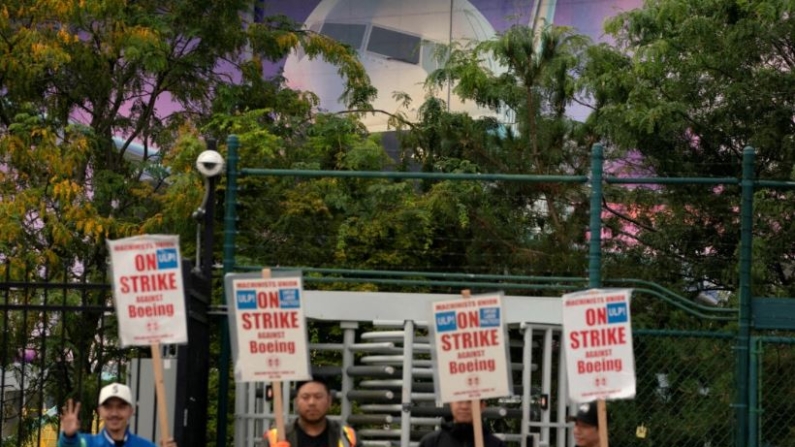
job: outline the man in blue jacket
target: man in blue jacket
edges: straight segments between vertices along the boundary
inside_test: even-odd
[[[79,433],[80,422],[78,416],[80,408],[80,403],[69,399],[64,407],[60,417],[61,423],[61,433],[58,440],[58,447],[155,447],[155,443],[130,433],[128,426],[129,421],[134,412],[134,408],[131,390],[125,385],[118,383],[113,383],[102,388],[99,397],[99,416],[104,422],[103,429],[95,435]],[[176,443],[171,439],[162,447],[176,447]]]

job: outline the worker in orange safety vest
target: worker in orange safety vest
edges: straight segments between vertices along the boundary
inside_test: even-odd
[[[265,433],[263,442],[258,444],[262,447],[358,447],[356,434],[352,427],[330,420],[326,417],[332,401],[332,395],[326,382],[320,378],[314,376],[311,380],[298,382],[296,386],[295,406],[298,417],[295,422],[285,427],[285,441],[278,441],[278,429],[274,428]]]

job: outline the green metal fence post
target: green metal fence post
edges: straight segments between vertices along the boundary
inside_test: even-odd
[[[223,257],[223,271],[224,275],[233,271],[235,267],[235,243],[237,214],[236,211],[238,170],[237,166],[238,162],[238,158],[239,141],[237,135],[230,135],[227,139],[228,152],[227,155],[227,187],[225,201],[224,226]]]
[[[760,397],[759,392],[759,383],[761,382],[760,371],[760,365],[763,349],[763,339],[751,336],[751,346],[753,346],[752,355],[749,371],[749,381],[751,389],[749,396],[749,447],[755,447],[759,445],[760,440],[759,423],[761,415],[761,410],[759,406]]]
[[[592,149],[591,164],[591,176],[590,180],[591,186],[590,217],[589,229],[590,233],[589,256],[589,287],[596,288],[601,286],[601,236],[602,192],[603,170],[603,147],[598,143],[593,145]]]
[[[754,166],[755,152],[753,148],[747,146],[743,151],[741,188],[742,192],[741,205],[741,234],[739,260],[739,326],[736,348],[736,380],[738,393],[736,401],[737,432],[736,447],[742,447],[748,445],[753,445],[754,434],[749,432],[749,373],[751,340],[750,335],[751,313],[751,281],[753,205],[754,181]]]
[[[230,135],[227,139],[227,184],[224,219],[223,264],[223,276],[233,271],[235,263],[234,257],[235,249],[236,221],[237,169],[239,141],[237,135]],[[227,415],[230,351],[230,347],[228,327],[228,319],[222,318],[220,323],[221,333],[221,348],[219,362],[219,382],[218,393],[216,446],[220,447],[227,445],[226,437]],[[225,304],[225,293],[222,293],[222,303]]]

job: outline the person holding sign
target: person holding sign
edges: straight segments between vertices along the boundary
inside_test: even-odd
[[[57,447],[70,447],[74,446],[89,447],[155,447],[154,443],[129,432],[128,425],[130,419],[134,412],[132,394],[130,388],[125,385],[117,383],[113,383],[104,387],[100,392],[98,409],[100,417],[104,422],[104,428],[96,435],[78,433],[80,424],[78,417],[81,403],[76,403],[69,399],[64,407],[60,417],[61,425],[61,433],[57,442]],[[176,443],[171,439],[161,447],[177,447]]]
[[[573,430],[573,436],[575,441],[575,445],[579,447],[600,447],[599,423],[598,418],[598,410],[596,400],[592,402],[580,405],[575,416],[569,416],[567,420],[574,423]]]
[[[298,382],[296,388],[295,407],[299,418],[292,424],[285,428],[284,441],[279,441],[278,431],[275,427],[267,432],[260,447],[358,447],[356,432],[349,426],[327,419],[327,415],[332,399],[330,389],[324,380],[315,377],[307,381]]]
[[[475,430],[473,420],[472,402],[468,400],[462,401],[451,402],[450,407],[452,415],[452,421],[444,423],[439,430],[427,434],[419,441],[419,447],[474,447],[476,444],[474,438]],[[505,447],[505,442],[493,435],[484,425],[483,430],[483,447]],[[480,405],[481,411],[485,406],[485,401],[480,399]]]

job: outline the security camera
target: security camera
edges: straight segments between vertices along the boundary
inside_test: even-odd
[[[224,168],[224,160],[221,154],[214,150],[205,150],[199,154],[196,163],[197,168],[202,175],[208,178],[217,176],[221,174]]]

